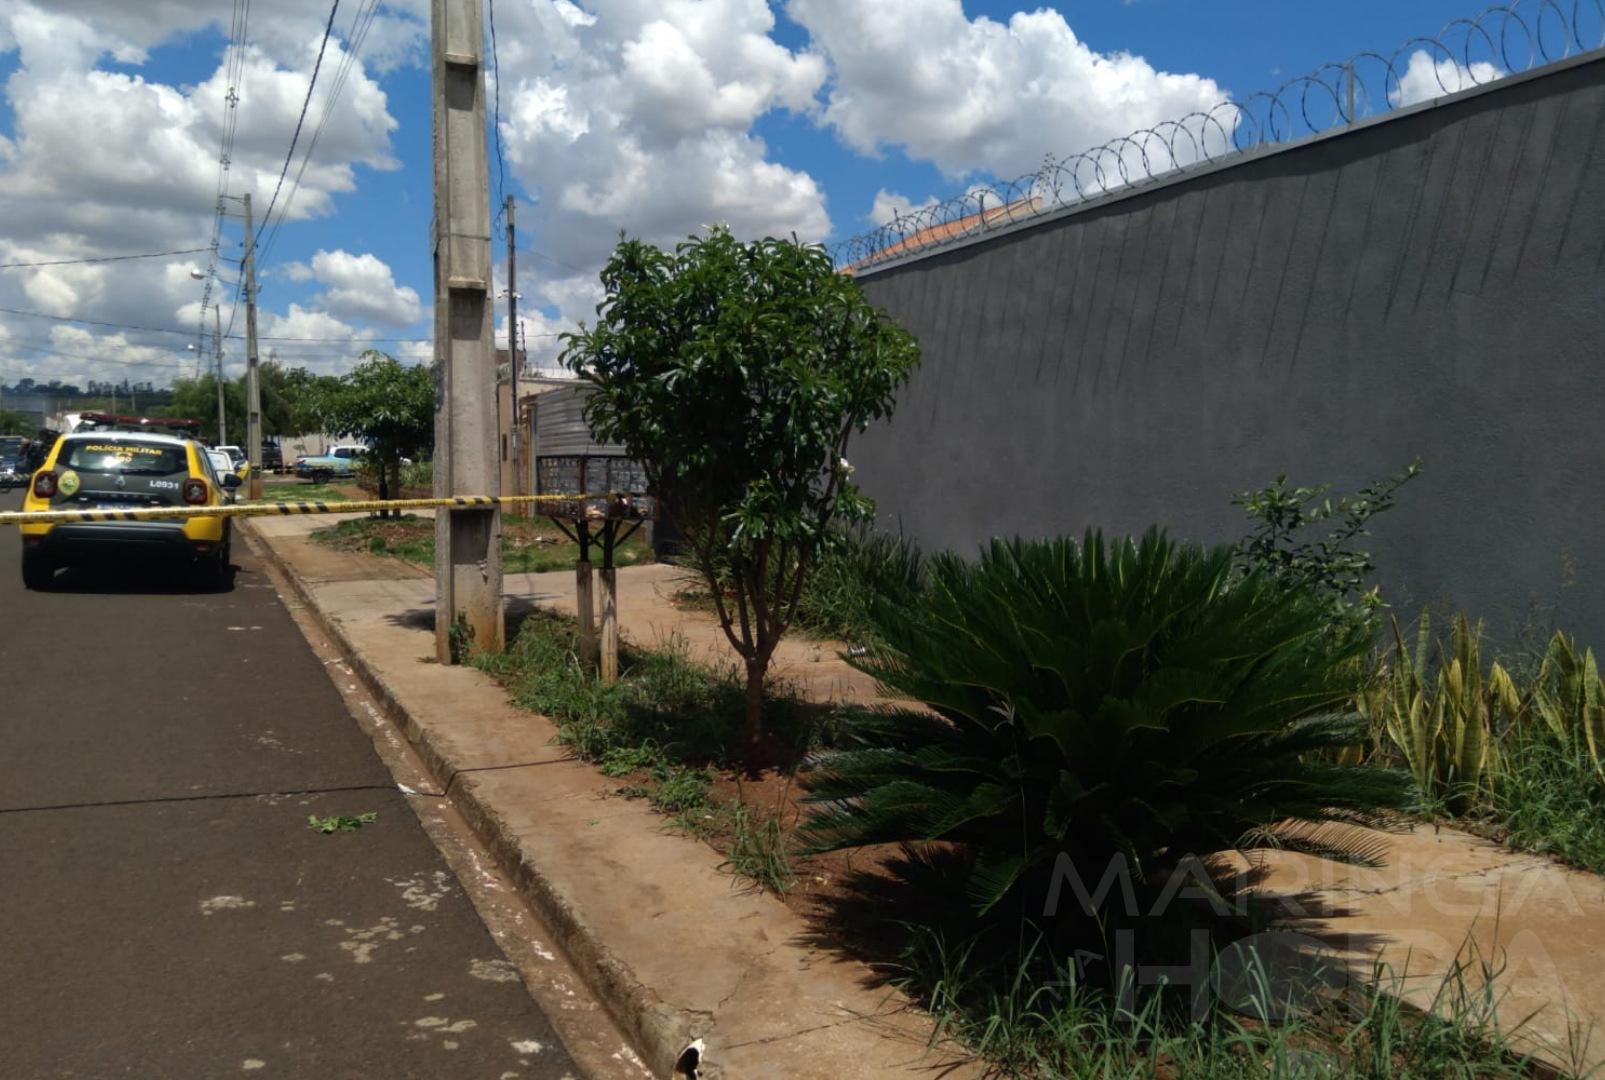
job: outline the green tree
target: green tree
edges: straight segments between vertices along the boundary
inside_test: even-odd
[[[315,374],[303,367],[277,369],[274,380],[274,392],[283,399],[288,413],[282,429],[282,434],[297,435],[325,430],[326,405],[339,390],[341,381],[337,376]]]
[[[749,768],[760,764],[762,687],[774,650],[796,615],[804,580],[836,522],[866,520],[873,506],[852,481],[845,453],[850,435],[892,412],[894,394],[919,360],[913,338],[872,307],[851,277],[838,273],[822,246],[771,238],[744,244],[719,227],[668,252],[638,241],[622,240],[603,272],[598,324],[565,337],[564,363],[595,388],[586,413],[597,438],[621,444],[645,467],[652,491],[688,541],[693,559],[713,594],[723,630],[747,667],[746,749]]]
[[[37,426],[27,414],[16,410],[0,409],[0,436],[18,436],[31,437],[35,432]]]
[[[200,421],[199,437],[215,445],[220,442],[217,418],[217,382],[214,373],[206,372],[195,378],[179,378],[174,381],[171,402],[162,410],[167,416],[194,419]],[[240,445],[244,444],[246,401],[242,379],[224,381],[225,419],[227,431],[233,441]]]
[[[368,349],[357,367],[343,377],[319,404],[325,425],[332,434],[362,440],[369,448],[368,456],[378,474],[380,499],[389,499],[391,491],[400,491],[400,471],[403,458],[417,458],[433,447],[436,384],[431,369],[423,365],[409,366],[384,353]]]

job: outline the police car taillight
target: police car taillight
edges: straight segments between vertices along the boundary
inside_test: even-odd
[[[41,471],[35,477],[33,483],[33,492],[36,497],[42,499],[49,499],[54,497],[58,489],[58,478],[56,473],[52,471]]]
[[[208,498],[208,489],[205,481],[198,478],[190,478],[184,482],[182,492],[184,501],[191,505],[202,505],[206,503]]]

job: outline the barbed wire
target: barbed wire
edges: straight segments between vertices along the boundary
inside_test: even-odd
[[[1375,117],[1605,47],[1605,0],[1515,0],[1451,22],[1435,37],[1414,36],[1388,55],[1367,50],[1284,82],[1279,88],[1220,103],[1059,158],[1049,155],[1040,169],[1012,180],[973,187],[965,192],[894,217],[884,225],[836,244],[830,250],[838,268],[855,271],[872,267],[1213,164],[1269,146],[1296,143]]]

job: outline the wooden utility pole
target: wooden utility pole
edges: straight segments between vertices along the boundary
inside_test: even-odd
[[[514,220],[515,204],[514,195],[507,194],[505,204],[507,239],[507,282],[508,316],[507,320],[510,364],[511,457],[514,477],[512,495],[523,494],[523,482],[520,451],[520,436],[519,379],[520,357],[517,331],[516,236]]]
[[[251,195],[246,193],[243,197],[245,232],[244,270],[245,280],[247,355],[246,407],[247,411],[247,442],[246,451],[249,463],[248,498],[252,501],[259,501],[262,497],[261,460],[262,442],[256,298],[257,293],[254,264],[254,237]]]
[[[434,492],[437,497],[499,492],[497,377],[493,334],[487,132],[482,64],[483,26],[480,0],[432,0],[431,49],[434,185],[435,334],[437,387]],[[437,511],[435,556],[437,657],[443,664],[460,661],[466,648],[499,653],[504,645],[499,512],[498,508]]]

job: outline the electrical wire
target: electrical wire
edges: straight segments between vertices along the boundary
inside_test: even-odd
[[[269,223],[293,159],[296,146],[309,109],[327,46],[331,36],[340,0],[333,0],[310,80],[281,173],[266,212],[257,229],[255,241],[259,243]]]
[[[0,313],[45,319],[53,321],[143,332],[189,336],[194,332],[184,329],[148,326],[57,315],[41,312],[0,306]],[[258,341],[317,342],[345,343],[352,342],[372,342],[423,343],[432,341],[432,337],[309,337],[258,335]],[[224,334],[226,340],[241,340],[239,335]]]
[[[341,62],[335,74],[318,123],[311,136],[294,179],[285,198],[284,208],[272,225],[262,249],[255,254],[259,270],[271,257],[283,222],[287,219],[302,180],[318,144],[354,67],[377,16],[380,4],[378,0],[361,0],[346,36]]]
[[[38,353],[50,357],[77,360],[93,363],[103,363],[134,367],[163,367],[188,370],[191,366],[188,361],[160,360],[139,360],[128,358],[95,356],[57,351],[35,346],[11,342],[0,342],[0,354],[11,348],[15,348]]]
[[[495,16],[495,0],[488,0],[489,24],[494,74],[494,95],[493,132],[497,158],[497,212],[493,229],[500,224],[505,214],[505,166],[500,128],[500,69]]]
[[[21,262],[0,264],[0,270],[116,262],[193,254],[211,250],[208,246],[189,249],[113,256],[105,256],[30,262]]]
[[[233,4],[225,66],[227,91],[225,95],[219,152],[214,217],[209,245],[211,253],[206,272],[197,324],[199,342],[204,343],[206,314],[212,303],[213,289],[217,273],[226,201],[229,197],[232,157],[238,123],[238,107],[244,83],[245,60],[251,0],[233,0]]]

